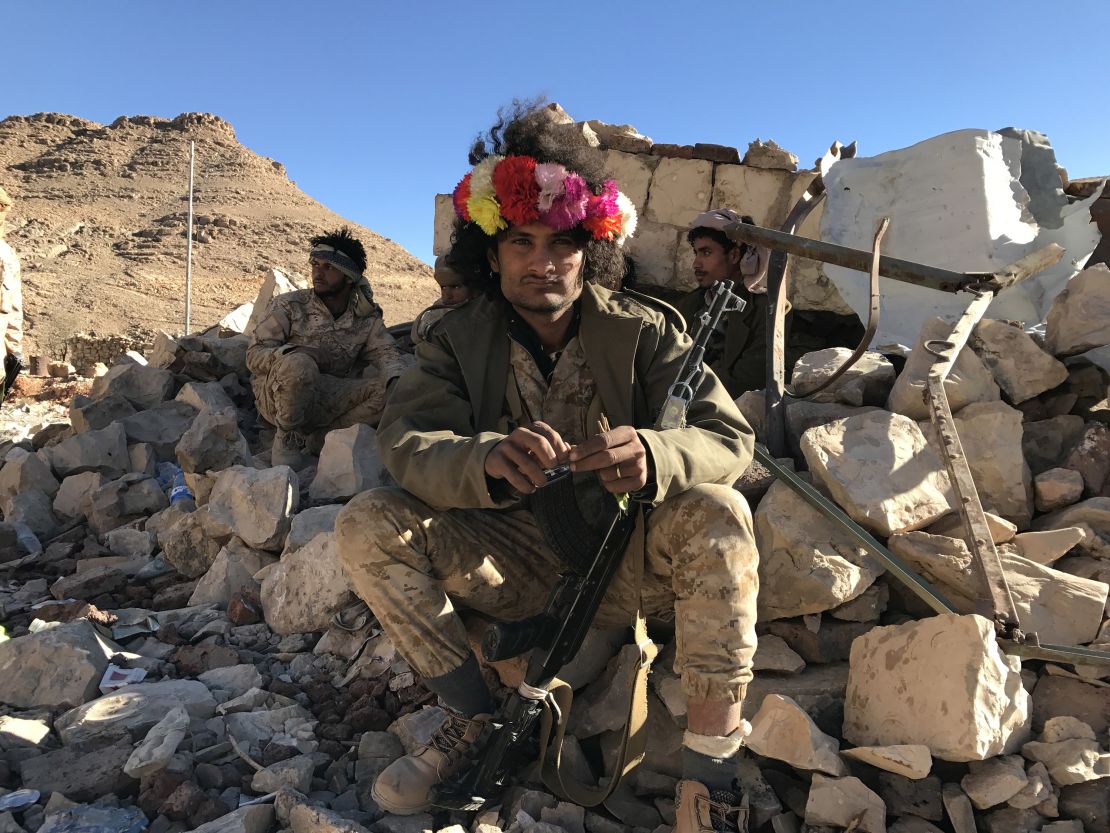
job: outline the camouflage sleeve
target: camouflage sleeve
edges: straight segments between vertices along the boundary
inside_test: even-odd
[[[637,430],[653,461],[655,492],[649,500],[655,504],[697,485],[706,483],[731,484],[743,474],[753,458],[754,434],[722,383],[708,368],[687,413],[687,424],[685,428],[661,430],[646,428]],[[649,406],[649,413],[658,413],[692,343],[688,335],[669,322],[656,318],[655,339],[642,337],[637,359],[637,372]]]
[[[412,363],[396,345],[395,340],[388,332],[380,315],[375,318],[367,337],[365,349],[365,358],[376,367],[381,380],[385,384],[400,376]]]
[[[275,297],[270,303],[265,314],[259,321],[251,337],[251,342],[246,353],[246,364],[252,375],[263,376],[268,373],[275,359],[287,342],[291,333],[291,322],[286,305]]]
[[[0,240],[0,306],[0,318],[2,318],[2,337],[6,354],[22,354],[23,319],[21,291],[20,268],[19,262],[10,246]]]

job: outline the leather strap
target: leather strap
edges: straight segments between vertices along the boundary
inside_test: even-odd
[[[567,723],[573,699],[571,686],[556,678],[550,687],[540,727],[540,755],[542,780],[549,790],[562,799],[587,807],[595,807],[606,801],[618,787],[622,778],[643,760],[647,743],[648,677],[651,664],[657,654],[657,646],[648,638],[646,624],[639,601],[643,578],[646,537],[646,518],[641,514],[637,521],[629,552],[633,559],[634,587],[638,602],[633,622],[634,643],[639,649],[640,661],[631,672],[630,696],[627,715],[617,757],[605,786],[587,785],[563,771],[562,752]]]

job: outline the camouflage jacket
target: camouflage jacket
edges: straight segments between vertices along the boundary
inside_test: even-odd
[[[394,385],[378,430],[384,463],[402,487],[436,508],[509,508],[516,501],[495,488],[493,495],[484,470],[484,458],[511,428],[506,389],[511,378],[507,307],[503,302],[480,298],[446,314],[416,348],[417,364]],[[612,426],[635,425],[654,464],[655,492],[650,502],[657,503],[700,483],[732,484],[751,461],[754,435],[720,381],[708,372],[690,409],[686,428],[657,431],[651,427],[691,343],[673,310],[651,299],[587,285],[581,297],[579,339],[597,388],[586,424],[594,425],[603,412]]]
[[[4,355],[22,352],[23,321],[20,269],[20,263],[13,249],[4,241],[0,239],[0,337],[3,341]]]
[[[297,346],[313,347],[319,351],[318,367],[322,373],[341,378],[350,378],[362,375],[372,366],[385,382],[400,375],[407,365],[402,354],[387,331],[380,312],[363,317],[355,315],[352,305],[336,319],[311,289],[303,289],[275,296],[253,332],[246,359],[248,368],[254,376],[266,376],[278,355]]]

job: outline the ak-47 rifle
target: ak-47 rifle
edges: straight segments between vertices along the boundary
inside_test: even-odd
[[[527,769],[536,758],[536,730],[558,671],[576,655],[585,638],[631,539],[636,523],[638,510],[624,511],[608,492],[604,533],[599,535],[582,517],[575,498],[572,473],[566,465],[547,471],[548,481],[532,495],[532,509],[543,535],[565,566],[543,612],[523,621],[494,623],[485,631],[481,650],[487,661],[498,661],[533,652],[522,684],[510,695],[475,743],[471,765],[461,767],[457,775],[434,788],[431,797],[434,806],[473,811],[500,798],[513,776]],[[705,347],[723,313],[744,308],[744,301],[732,293],[732,283],[726,280],[710,290],[709,308],[699,316],[694,342],[669,392],[655,425],[657,429],[680,428],[702,378]]]

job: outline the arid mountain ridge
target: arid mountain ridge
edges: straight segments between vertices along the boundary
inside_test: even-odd
[[[238,304],[252,301],[269,267],[278,268],[290,276],[305,275],[307,238],[339,224],[351,225],[367,247],[369,276],[389,324],[410,319],[437,296],[430,268],[393,241],[345,219],[300,191],[288,177],[281,163],[256,154],[238,142],[232,124],[214,115],[188,112],[172,119],[148,116],[120,117],[107,126],[65,114],[42,113],[29,116],[11,116],[0,121],[0,183],[15,201],[4,235],[22,260],[27,354],[62,358],[65,339],[80,330],[105,335],[165,330],[174,334],[183,330],[187,211],[186,189],[190,139],[196,143],[193,267],[191,317],[194,331],[213,324]]]

